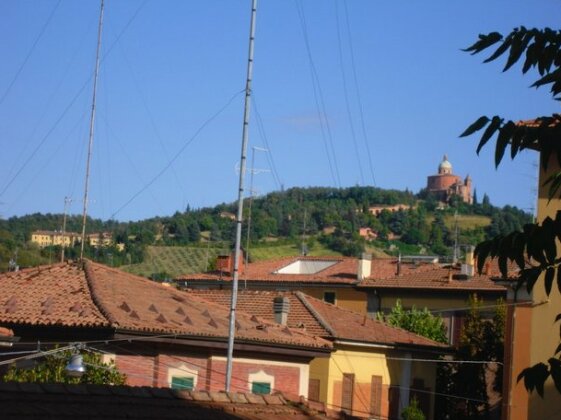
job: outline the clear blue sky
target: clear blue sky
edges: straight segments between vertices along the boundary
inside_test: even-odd
[[[501,63],[481,64],[485,56],[473,56],[459,51],[476,40],[478,34],[496,30],[505,33],[518,25],[558,28],[561,5],[558,1],[399,1],[341,0],[261,0],[258,6],[253,93],[258,107],[252,109],[250,146],[265,146],[256,117],[258,111],[280,182],[286,187],[373,185],[366,145],[368,141],[376,187],[420,190],[446,153],[457,175],[471,174],[479,199],[487,192],[494,204],[531,208],[534,204],[536,180],[536,155],[529,153],[494,170],[492,146],[484,150],[479,157],[475,154],[476,138],[458,139],[459,132],[482,114],[523,119],[559,111],[546,89],[527,89],[536,76],[522,77],[518,67],[503,75]],[[92,166],[90,215],[106,219],[135,220],[184,210],[187,205],[198,208],[236,200],[237,188],[236,164],[240,155],[243,95],[239,95],[193,139],[194,134],[236,94],[244,88],[247,58],[250,0],[147,0],[106,0],[97,117]],[[62,212],[65,195],[74,198],[70,212],[81,213],[99,0],[0,0],[0,192],[0,217],[38,212]],[[263,194],[280,188],[271,171],[255,175],[254,188]],[[128,205],[122,207],[157,175],[185,145],[170,169]],[[256,152],[256,168],[271,169],[265,152]],[[308,55],[301,18],[305,19],[309,51]],[[319,110],[314,95],[314,79],[318,98],[324,98]]]

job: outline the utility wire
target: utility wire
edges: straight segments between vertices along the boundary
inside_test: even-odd
[[[354,83],[355,92],[357,99],[362,132],[364,141],[366,147],[367,155],[373,186],[376,186],[376,183],[374,173],[374,169],[372,161],[369,141],[365,124],[364,113],[358,82],[352,39],[350,28],[349,17],[347,2],[343,1],[345,16],[346,27],[348,36],[349,50],[351,61],[351,65]]]
[[[184,151],[198,136],[201,132],[225,110],[240,94],[245,92],[245,89],[235,93],[221,108],[205,121],[203,123],[195,132],[183,145],[176,153],[162,170],[161,170],[146,184],[112,214],[110,219],[112,219],[122,210],[126,207],[148,188],[168,170]]]
[[[273,154],[265,131],[263,122],[257,106],[257,102],[254,93],[252,104],[255,112],[257,123],[258,129],[260,136],[264,143],[264,145],[268,152],[266,153],[267,159],[273,175],[274,180],[279,190],[281,189],[282,183],[280,178],[273,158]]]
[[[0,192],[0,197],[3,195],[26,167],[51,135],[86,88],[93,77],[93,72],[82,85],[73,97],[70,102],[64,109],[55,122],[43,137],[39,143],[20,167],[16,173],[10,178]],[[136,10],[133,15],[126,24],[116,39],[107,50],[105,54],[102,56],[100,61],[103,62],[111,52],[114,47],[135,19],[148,0],[145,0]]]
[[[339,60],[342,77],[342,85],[344,94],[346,110],[350,128],[352,140],[358,165],[361,182],[364,186],[365,182],[357,141],[351,110],[347,85],[344,59],[343,55],[342,42],[339,13],[338,0],[334,0],[335,8],[335,12],[337,40]]]
[[[318,75],[312,55],[308,36],[306,20],[302,3],[295,0],[297,10],[303,34],[306,51],[310,67],[315,102],[323,140],[330,169],[333,180],[336,186],[341,187],[336,155],[333,145],[333,141],[330,128]]]
[[[26,56],[24,60],[16,72],[10,83],[0,98],[0,105],[2,104],[16,82],[19,77],[21,73],[35,49],[35,48],[45,32],[57,10],[62,0],[59,0],[55,5],[45,23],[42,27],[38,35],[34,41]]]

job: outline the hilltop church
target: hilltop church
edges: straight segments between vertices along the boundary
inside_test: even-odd
[[[471,178],[468,174],[463,181],[461,177],[452,173],[452,166],[445,154],[438,168],[438,174],[427,176],[427,191],[436,196],[440,201],[447,202],[454,196],[459,196],[464,203],[473,204],[473,198],[471,188]]]

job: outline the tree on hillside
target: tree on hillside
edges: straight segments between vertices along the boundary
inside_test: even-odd
[[[521,230],[480,243],[475,251],[478,259],[478,269],[481,273],[487,257],[497,258],[503,276],[507,277],[507,260],[515,262],[520,268],[518,287],[525,285],[528,291],[532,290],[538,279],[543,273],[545,291],[549,295],[552,291],[553,281],[557,273],[557,290],[561,293],[561,259],[557,252],[556,241],[561,240],[561,211],[555,219],[547,218],[540,224],[527,224]],[[561,100],[561,30],[543,29],[528,29],[522,26],[505,36],[495,32],[479,36],[479,40],[465,50],[475,55],[499,44],[494,52],[484,62],[490,62],[508,53],[508,57],[503,71],[508,70],[524,56],[523,73],[527,73],[531,69],[538,71],[540,78],[533,83],[532,87],[549,86],[554,100]],[[469,126],[460,136],[465,137],[484,129],[477,147],[477,154],[495,136],[495,166],[499,165],[510,145],[510,155],[512,159],[522,151],[528,149],[538,149],[541,155],[541,167],[546,171],[553,158],[561,167],[561,114],[555,113],[550,116],[541,116],[522,123],[513,122],[496,115],[492,117],[482,116]],[[540,363],[524,370],[518,378],[524,378],[525,387],[531,391],[535,388],[542,397],[545,381],[551,376],[558,391],[561,392],[561,356],[550,358],[547,364]],[[547,186],[550,200],[561,195],[561,171],[555,171],[542,185]],[[560,345],[554,354],[559,354],[561,349]],[[555,320],[561,319],[561,313]]]

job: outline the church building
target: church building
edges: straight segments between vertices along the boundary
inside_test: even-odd
[[[460,176],[452,174],[452,165],[448,160],[445,154],[438,168],[438,174],[434,175],[428,176],[427,181],[427,191],[436,196],[440,201],[447,202],[454,196],[458,196],[466,203],[472,204],[473,198],[471,188],[471,177],[468,175],[463,181]]]

